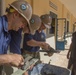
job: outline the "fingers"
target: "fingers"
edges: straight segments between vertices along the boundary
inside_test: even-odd
[[[27,71],[22,75],[28,75],[28,71]]]
[[[12,54],[11,57],[11,63],[10,63],[12,66],[19,67],[23,65],[24,65],[24,60],[22,56],[18,54]]]

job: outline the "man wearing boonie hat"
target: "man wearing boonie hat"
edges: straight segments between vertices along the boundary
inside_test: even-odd
[[[49,44],[45,43],[45,35],[43,31],[41,31],[47,28],[45,27],[50,28],[51,28],[51,24],[52,20],[51,16],[49,14],[45,14],[40,17],[41,19],[41,26],[37,28],[38,29],[34,31],[36,25],[37,27],[38,23],[33,25],[34,26],[30,25],[33,26],[31,28],[33,29],[34,33],[33,34],[27,33],[29,34],[24,34],[23,47],[22,46],[23,49],[21,50],[24,50],[23,54],[25,51],[26,55],[27,53],[34,56],[35,57],[41,58],[40,57],[40,56],[37,51],[38,51],[40,47],[45,49],[48,50]],[[34,20],[30,21],[34,23]]]
[[[12,66],[19,67],[23,65],[24,64],[24,60],[22,56],[20,54],[16,54],[14,51],[15,54],[7,54],[8,46],[12,43],[10,50],[11,51],[13,47],[15,50],[15,46],[17,49],[18,46],[19,41],[20,43],[19,39],[20,41],[19,37],[18,40],[15,40],[15,43],[14,40],[15,39],[17,38],[13,38],[18,35],[12,36],[11,33],[12,29],[13,31],[17,31],[22,28],[23,29],[25,27],[27,27],[27,23],[28,23],[28,27],[30,31],[30,25],[29,20],[31,19],[32,13],[32,9],[29,3],[28,3],[24,0],[17,0],[13,2],[14,3],[9,4],[9,8],[5,11],[7,11],[7,14],[0,17],[0,43],[1,41],[0,48],[0,65],[2,65],[0,69],[0,75],[2,75],[2,71],[3,65],[7,64]]]

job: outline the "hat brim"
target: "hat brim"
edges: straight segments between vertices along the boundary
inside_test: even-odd
[[[52,27],[46,24],[44,24],[45,27],[49,29]]]

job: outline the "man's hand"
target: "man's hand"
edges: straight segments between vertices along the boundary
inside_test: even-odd
[[[20,66],[24,65],[24,60],[22,56],[18,54],[9,54],[9,57],[10,65],[17,67],[22,67]]]
[[[41,47],[46,50],[48,50],[50,46],[48,43],[42,42],[42,46]]]
[[[60,51],[56,50],[49,45],[50,44],[45,43],[45,47],[44,45],[45,48],[47,47],[47,49],[45,49],[44,48],[41,50],[38,51],[41,52],[46,52],[48,53],[43,55],[45,55],[48,56],[46,55],[51,56],[55,53],[60,53]],[[48,46],[46,46],[46,45],[47,45]]]

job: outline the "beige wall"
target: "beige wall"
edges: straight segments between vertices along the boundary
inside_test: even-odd
[[[71,25],[70,30],[73,31],[73,25],[76,21],[76,19],[72,14],[71,19],[72,17],[71,21],[72,21]]]
[[[39,16],[46,13],[49,13],[49,0],[33,0],[33,12],[34,14],[38,14]]]
[[[59,19],[60,18],[66,18],[67,21],[69,21],[69,31],[72,32],[73,30],[73,24],[76,20],[76,18],[70,13],[72,12],[68,12],[70,11],[64,6],[66,5],[62,4],[59,0],[49,0],[51,1],[55,4],[57,5],[58,9],[57,11],[51,8],[50,9],[55,13],[57,13]],[[64,26],[63,21],[59,23],[59,28],[58,26],[59,30],[58,28],[60,36],[62,33],[63,35],[64,30]]]
[[[63,4],[59,1],[57,1],[58,11],[57,15],[58,13],[58,18],[63,18],[63,13],[64,15],[63,10]],[[59,21],[59,22],[58,25],[59,23],[58,29],[60,37],[61,36],[63,36],[64,32],[64,26],[63,21]]]
[[[12,2],[16,0],[5,0],[5,4],[7,8],[11,2],[12,4]]]
[[[51,12],[49,11],[51,11],[57,14],[58,18],[66,18],[69,22],[69,29],[71,33],[73,30],[73,23],[76,22],[76,18],[70,13],[72,12],[68,12],[70,11],[64,6],[66,5],[62,4],[59,0],[26,0],[27,2],[31,4],[33,11],[33,13],[39,15],[39,16],[43,14],[47,14]],[[59,33],[60,35],[63,34],[64,29],[63,22],[60,22],[59,29]],[[57,10],[56,10],[51,7],[50,8],[49,2],[50,1],[57,6]],[[8,4],[9,4],[14,1],[16,0],[7,0],[4,2],[7,4],[5,4],[7,8]],[[62,31],[62,32],[61,33],[61,31]]]
[[[51,7],[50,6],[49,4],[49,10],[55,13],[55,14],[59,14],[56,12],[59,12]],[[56,5],[57,7],[57,2],[58,4],[57,0],[48,0],[50,1]]]

